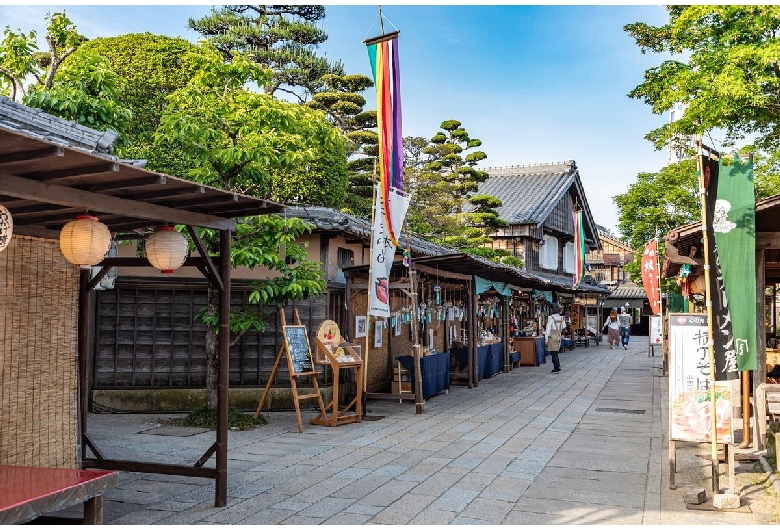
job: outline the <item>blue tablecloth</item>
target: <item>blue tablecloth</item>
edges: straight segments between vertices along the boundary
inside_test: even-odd
[[[450,353],[444,352],[421,357],[420,361],[422,381],[423,398],[427,399],[431,396],[439,393],[446,389],[449,389],[450,383],[449,373],[450,369]],[[414,366],[414,358],[410,355],[397,357],[397,359],[405,369],[409,370],[411,376],[413,393],[415,389],[416,380]]]
[[[456,358],[458,366],[455,368],[459,371],[462,371],[466,369],[468,361],[468,347],[451,347],[450,350],[451,354]]]
[[[480,379],[491,377],[501,371],[503,366],[503,354],[504,356],[503,342],[483,345],[477,347],[477,378]]]
[[[544,336],[540,336],[535,338],[535,349],[536,359],[537,365],[546,364],[546,355],[545,340]]]

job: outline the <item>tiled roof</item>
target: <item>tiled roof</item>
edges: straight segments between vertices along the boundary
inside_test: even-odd
[[[542,224],[574,182],[577,169],[573,160],[561,163],[491,168],[485,170],[490,176],[487,180],[479,185],[478,193],[495,196],[503,202],[502,206],[496,209],[500,217],[511,225],[520,224]]]
[[[443,259],[436,262],[456,272],[479,274],[489,273],[493,279],[499,278],[507,283],[530,282],[539,288],[556,287],[571,290],[571,278],[569,277],[542,273],[495,262],[478,256],[463,253],[458,250],[433,243],[410,235],[412,254],[422,263],[427,263],[426,256],[430,260]],[[316,229],[322,231],[343,231],[368,240],[370,236],[370,221],[347,214],[325,207],[310,207],[289,207],[285,210],[287,216],[300,218],[315,225]],[[594,292],[609,292],[605,287],[583,283],[579,290]],[[348,269],[359,269],[368,265],[351,267]],[[403,241],[407,240],[404,234]]]
[[[112,152],[118,136],[116,132],[109,130],[103,132],[83,126],[75,122],[66,120],[46,113],[39,109],[33,108],[17,103],[6,97],[0,95],[0,125],[8,129],[17,130],[57,144],[80,149],[93,153],[108,154]],[[133,161],[124,161],[131,164]]]
[[[613,290],[610,294],[610,298],[614,299],[618,298],[625,299],[642,299],[647,298],[646,292],[643,287],[630,285],[623,285]]]
[[[370,220],[361,218],[337,211],[331,208],[315,206],[298,207],[288,206],[285,213],[291,217],[298,217],[315,225],[317,229],[326,231],[331,230],[343,231],[363,238],[367,240],[370,238],[371,226]],[[411,247],[414,255],[437,256],[457,253],[457,250],[432,243],[417,237],[410,236]],[[403,238],[398,241],[405,244],[406,238],[404,233]]]

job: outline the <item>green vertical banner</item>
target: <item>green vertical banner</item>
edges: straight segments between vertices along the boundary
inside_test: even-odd
[[[735,153],[732,165],[725,165],[723,159],[720,160],[717,193],[713,215],[713,227],[728,308],[731,318],[731,325],[733,336],[733,348],[739,371],[755,370],[757,365],[756,340],[755,222],[755,204],[752,155],[747,162],[742,162]]]

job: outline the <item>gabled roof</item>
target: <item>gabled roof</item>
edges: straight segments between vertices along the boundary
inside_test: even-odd
[[[590,211],[575,161],[571,160],[567,162],[521,166],[515,166],[484,169],[490,176],[485,182],[479,184],[478,194],[492,195],[502,201],[502,206],[496,209],[499,216],[511,225],[520,225],[527,224],[541,226],[572,187],[573,194],[582,210],[586,237],[596,249],[601,249],[597,227]]]
[[[541,225],[547,218],[572,184],[577,171],[576,164],[572,161],[562,163],[489,168],[485,170],[490,176],[487,180],[479,185],[478,193],[495,196],[503,202],[502,206],[496,209],[500,216],[511,225],[524,224]]]
[[[647,298],[646,290],[640,286],[626,284],[618,287],[610,293],[609,299],[642,299]]]

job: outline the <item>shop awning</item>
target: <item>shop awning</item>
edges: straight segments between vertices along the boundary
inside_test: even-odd
[[[511,288],[505,283],[498,282],[487,280],[478,276],[474,276],[476,291],[477,294],[490,290],[492,288],[500,294],[504,296],[511,296],[512,292]]]

